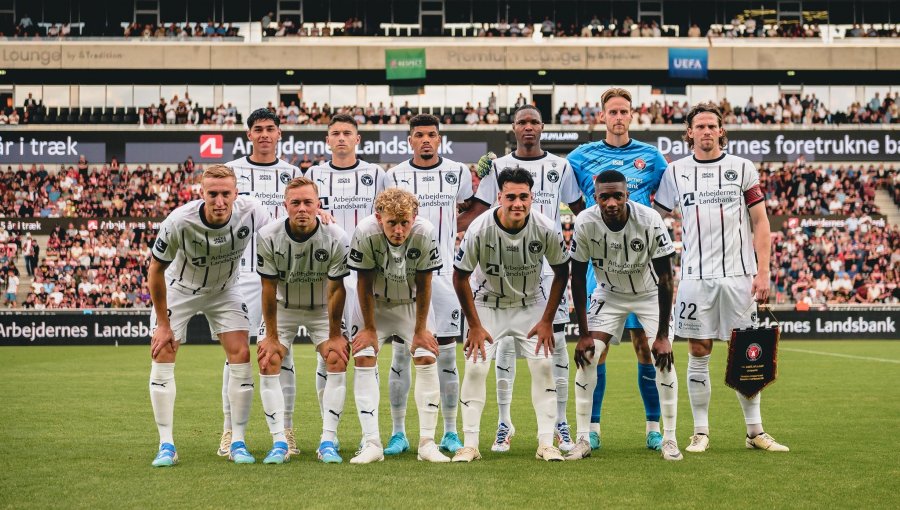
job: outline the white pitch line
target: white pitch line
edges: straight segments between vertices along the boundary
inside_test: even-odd
[[[801,349],[780,347],[780,350],[812,354],[846,358],[862,360],[883,362],[896,364],[900,364],[900,360],[880,358],[834,353]]]

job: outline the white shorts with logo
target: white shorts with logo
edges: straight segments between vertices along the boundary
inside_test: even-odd
[[[433,274],[432,281],[431,309],[435,319],[435,337],[457,337],[461,334],[462,317],[461,308],[452,281],[452,274]]]
[[[545,302],[541,301],[524,307],[504,308],[492,308],[476,305],[476,310],[482,325],[495,341],[491,343],[485,343],[486,359],[489,361],[495,359],[497,348],[500,340],[515,342],[517,356],[529,359],[540,359],[545,357],[543,350],[539,354],[535,353],[538,343],[536,336],[529,338],[525,335],[535,326],[542,316],[546,306]],[[483,362],[478,355],[476,362]]]
[[[567,286],[563,293],[562,298],[556,312],[553,322],[555,324],[568,324],[570,321],[569,298],[568,298],[570,290],[569,284],[567,282]],[[542,278],[541,285],[544,298],[548,299],[549,297],[554,275],[552,274],[542,274]]]
[[[285,309],[279,302],[277,312],[277,325],[279,342],[288,348],[293,342],[301,327],[310,338],[313,344],[317,346],[329,338],[329,320],[326,306],[311,310],[307,309]],[[263,335],[258,338],[262,339]]]
[[[249,331],[250,326],[249,311],[248,307],[241,292],[235,284],[222,291],[203,294],[194,294],[186,293],[171,287],[167,288],[167,304],[170,326],[176,340],[182,343],[186,342],[187,327],[191,318],[198,313],[203,313],[210,325],[210,330],[214,336],[231,331]],[[157,326],[157,320],[155,307],[151,311],[150,323],[152,336]]]
[[[256,273],[246,272],[240,274],[240,278],[237,285],[248,306],[249,314],[251,336],[261,336],[265,333],[262,327],[262,311],[261,306],[262,286],[261,277]]]
[[[730,340],[732,330],[746,328],[752,326],[756,310],[751,292],[753,276],[748,275],[696,280],[680,280],[674,311],[675,334],[679,337],[693,339],[713,339]]]
[[[587,311],[588,327],[591,332],[603,332],[618,338],[622,337],[627,319],[631,313],[635,314],[643,326],[649,341],[653,341],[659,328],[659,308],[657,292],[638,294],[630,294],[610,292],[598,286],[591,297],[590,305]]]
[[[409,349],[413,338],[416,320],[416,303],[398,304],[376,301],[374,314],[379,346],[379,351],[389,338],[397,336],[404,344],[395,343],[393,348],[404,348]],[[422,348],[417,348],[412,357],[435,357],[434,353]],[[366,356],[376,356],[374,348],[368,347],[354,355],[355,357]],[[429,311],[427,326],[430,331],[434,331],[434,318],[433,313]]]

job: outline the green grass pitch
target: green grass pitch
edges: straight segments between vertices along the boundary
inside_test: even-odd
[[[489,451],[497,416],[492,370],[481,438],[483,460],[469,464],[432,465],[416,461],[414,451],[370,466],[351,466],[347,462],[360,435],[351,389],[339,435],[344,446],[342,465],[321,465],[314,458],[321,426],[314,390],[314,354],[309,344],[295,347],[299,391],[295,425],[302,454],[281,467],[260,464],[270,442],[256,393],[247,442],[259,462],[251,466],[236,466],[215,455],[221,428],[220,394],[223,353],[217,346],[184,345],[178,359],[175,436],[181,461],[175,468],[155,469],[149,467],[158,443],[148,395],[149,355],[147,347],[9,347],[0,349],[0,438],[0,508],[221,508],[225,507],[342,508],[585,508],[589,506],[685,508],[896,508],[900,471],[895,436],[900,430],[900,343],[884,341],[784,341],[779,354],[779,380],[763,393],[763,414],[766,430],[793,449],[788,455],[745,450],[743,417],[733,391],[724,386],[725,343],[714,348],[711,450],[703,454],[686,454],[680,463],[668,463],[644,447],[644,411],[637,391],[635,359],[630,347],[615,347],[609,356],[607,393],[603,410],[603,449],[581,462],[545,463],[534,459],[536,425],[531,405],[527,365],[520,360],[512,411],[517,430],[510,454],[494,454]],[[685,384],[686,344],[675,344],[679,382],[679,445],[686,447],[692,424]],[[383,374],[380,416],[382,440],[389,438],[390,424],[386,382]],[[406,424],[413,446],[417,441],[417,417],[411,397]],[[381,373],[387,375],[390,356],[386,347],[381,358]],[[570,398],[569,419],[574,428],[574,398]]]

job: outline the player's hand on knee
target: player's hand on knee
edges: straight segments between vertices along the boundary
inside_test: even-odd
[[[374,329],[364,328],[353,338],[352,345],[352,351],[354,355],[368,347],[372,347],[377,355],[378,349],[379,351],[377,334]]]
[[[167,349],[171,349],[172,353],[177,352],[179,345],[179,343],[175,340],[174,335],[170,327],[160,325],[155,330],[151,340],[151,357],[155,359],[160,353]]]
[[[651,353],[654,359],[654,365],[662,371],[671,370],[674,366],[674,355],[672,349],[672,344],[668,341],[668,337],[657,336],[651,347]]]
[[[428,329],[415,332],[410,346],[411,353],[414,353],[416,349],[422,348],[432,353],[437,357],[439,353],[439,348],[437,340],[431,332],[427,330]]]
[[[345,366],[349,362],[350,344],[343,335],[330,337],[322,344],[321,353],[326,362],[330,364],[336,364]]]
[[[465,358],[473,361],[477,361],[479,352],[482,360],[487,360],[485,346],[485,342],[493,343],[493,339],[487,331],[483,327],[479,326],[470,328],[464,346],[464,350]]]
[[[527,338],[531,338],[537,336],[538,340],[535,352],[535,354],[538,354],[543,346],[545,357],[549,357],[555,347],[555,339],[554,339],[552,322],[541,320],[527,333]]]
[[[590,335],[580,335],[578,343],[576,345],[574,360],[578,368],[586,369],[589,365],[595,356],[595,346],[593,337]]]
[[[273,367],[280,364],[287,349],[283,347],[276,337],[268,336],[258,343],[258,350],[257,359],[261,370],[269,367]]]

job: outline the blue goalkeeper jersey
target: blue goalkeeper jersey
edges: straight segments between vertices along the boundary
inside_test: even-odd
[[[589,207],[595,204],[593,179],[598,174],[607,170],[616,170],[624,174],[627,180],[627,187],[630,195],[629,199],[647,206],[652,206],[650,199],[652,194],[657,190],[668,163],[660,152],[655,146],[632,139],[622,147],[611,146],[604,140],[580,145],[567,157],[585,199],[586,206]]]

